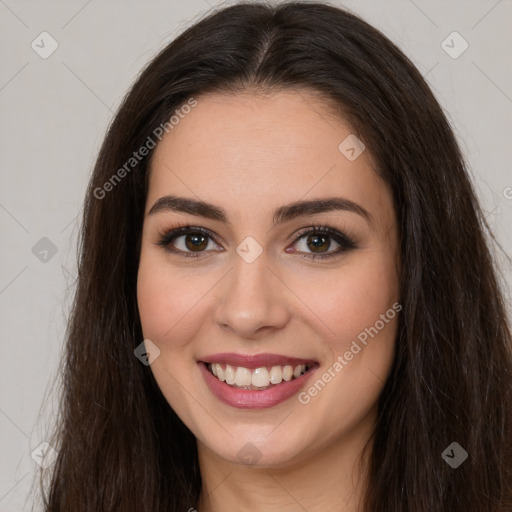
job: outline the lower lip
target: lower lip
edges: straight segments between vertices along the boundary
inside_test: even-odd
[[[284,381],[265,390],[247,390],[233,387],[221,381],[210,372],[204,362],[198,362],[199,366],[208,387],[217,398],[228,405],[239,408],[248,409],[262,409],[274,406],[288,399],[298,393],[318,367],[317,365],[309,369],[306,373],[299,377],[288,381]]]

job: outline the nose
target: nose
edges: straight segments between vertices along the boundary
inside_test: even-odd
[[[257,339],[270,334],[282,328],[288,323],[290,315],[289,292],[278,276],[276,271],[270,267],[264,251],[254,262],[249,263],[237,255],[234,263],[234,267],[222,281],[222,286],[215,311],[215,323],[225,330],[229,330],[239,338]]]

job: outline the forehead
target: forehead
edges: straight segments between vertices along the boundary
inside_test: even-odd
[[[283,91],[265,95],[248,92],[231,95],[214,93],[197,97],[197,105],[187,113],[159,143],[152,158],[148,194],[148,206],[162,195],[169,194],[197,197],[213,203],[222,203],[227,211],[246,216],[250,210],[255,215],[264,214],[270,205],[275,206],[311,196],[343,195],[353,201],[384,208],[390,208],[389,194],[384,183],[374,171],[370,153],[366,150],[352,162],[339,148],[341,142],[353,136],[353,130],[345,120],[333,114],[318,97],[306,91]]]

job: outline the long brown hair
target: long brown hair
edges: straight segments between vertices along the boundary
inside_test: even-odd
[[[59,452],[55,463],[43,478],[45,512],[184,511],[196,506],[201,486],[195,438],[164,399],[149,368],[134,357],[134,350],[143,340],[137,305],[136,283],[150,154],[124,173],[117,172],[148,139],[185,102],[212,90],[235,93],[250,88],[271,90],[308,88],[326,98],[366,144],[375,161],[376,171],[391,187],[399,225],[402,269],[400,296],[403,309],[398,329],[396,356],[390,376],[379,399],[379,412],[374,434],[364,511],[369,512],[503,512],[512,510],[512,347],[504,302],[487,239],[490,232],[470,182],[460,150],[442,109],[417,69],[386,37],[355,15],[322,2],[294,2],[273,6],[250,2],[224,8],[205,17],[164,48],[141,73],[113,119],[96,162],[85,200],[79,252],[77,288],[66,335],[60,418],[50,443]],[[454,441],[468,453],[468,459],[454,470],[441,455]]]

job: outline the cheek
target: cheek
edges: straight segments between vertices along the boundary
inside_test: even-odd
[[[171,267],[162,262],[162,256],[148,252],[142,254],[137,277],[137,295],[138,305],[144,339],[149,339],[159,347],[160,354],[151,364],[151,370],[160,389],[168,402],[181,417],[191,423],[193,416],[190,412],[190,405],[187,401],[188,394],[184,387],[190,378],[193,358],[190,352],[190,342],[199,325],[194,316],[197,311],[199,297],[205,294],[208,288],[206,284],[195,280],[191,282],[178,271],[170,272]]]
[[[200,310],[200,300],[208,291],[211,286],[206,280],[198,279],[188,279],[185,273],[178,270],[171,272],[172,267],[162,263],[162,258],[157,255],[150,254],[142,257],[139,267],[137,282],[137,298],[143,333],[145,337],[162,343],[171,338],[178,340],[187,338],[187,331],[192,329],[194,312]],[[175,336],[179,330],[180,336]]]
[[[374,253],[371,264],[363,258],[359,262],[340,270],[334,279],[330,276],[315,282],[315,291],[308,302],[324,325],[325,339],[331,354],[323,370],[299,398],[300,403],[313,408],[315,416],[326,418],[317,436],[325,436],[325,432],[337,433],[350,430],[373,408],[383,388],[392,367],[400,307],[399,302],[399,283],[393,260],[378,259]]]
[[[399,283],[393,260],[385,257],[377,258],[375,254],[365,258],[359,258],[358,262],[339,269],[335,274],[326,272],[324,277],[316,272],[314,279],[314,286],[308,285],[307,295],[305,289],[300,293],[307,298],[308,304],[320,320],[330,347],[336,355],[345,353],[356,339],[372,338],[368,334],[368,330],[375,335],[374,329],[376,325],[381,343],[378,351],[389,350],[389,345],[383,342],[388,338],[394,341],[397,314],[392,305],[399,300]],[[310,283],[306,278],[301,283]]]
[[[166,280],[161,278],[161,274],[157,265],[151,265],[151,262],[143,258],[139,267],[137,282],[137,298],[139,311],[144,337],[155,341],[161,340],[166,330],[171,328],[173,319],[170,313],[175,311],[175,302],[171,290],[166,284]]]

